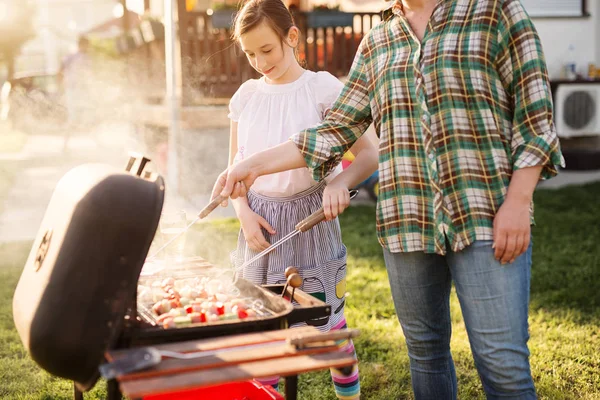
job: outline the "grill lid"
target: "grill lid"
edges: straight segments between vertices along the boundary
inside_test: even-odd
[[[13,297],[13,312],[15,325],[23,343],[33,359],[44,369],[54,375],[75,381],[80,389],[86,390],[92,387],[98,379],[98,366],[103,361],[104,353],[118,338],[127,308],[135,297],[138,278],[159,222],[164,199],[164,181],[159,175],[144,171],[148,158],[133,156],[129,162],[125,173],[106,165],[90,164],[77,167],[67,173],[56,186]]]

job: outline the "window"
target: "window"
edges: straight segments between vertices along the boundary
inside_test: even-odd
[[[576,17],[587,16],[586,4],[586,0],[520,0],[531,17]]]

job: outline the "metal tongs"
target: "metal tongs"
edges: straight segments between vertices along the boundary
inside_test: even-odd
[[[323,207],[321,208],[300,222],[295,226],[295,230],[291,232],[240,266],[237,270],[241,270],[272,251],[284,243],[297,235],[310,229],[319,223],[324,221],[326,219]],[[354,189],[349,191],[351,200],[358,194],[358,190]]]
[[[287,235],[261,252],[238,268],[241,270],[255,261],[269,253],[279,246],[302,232],[305,232],[326,219],[325,216],[323,206],[321,208],[300,222],[295,226],[295,230],[291,232]],[[195,219],[179,233],[157,250],[154,254],[149,257],[151,259],[166,248],[178,238],[190,229],[195,223],[209,215],[212,211],[218,207],[223,201],[227,200],[227,197],[218,195],[199,213],[196,219]],[[358,190],[354,189],[349,191],[351,200],[358,194]]]

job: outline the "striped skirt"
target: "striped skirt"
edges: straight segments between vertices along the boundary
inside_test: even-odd
[[[285,284],[285,269],[290,266],[297,267],[303,279],[303,284],[300,289],[331,305],[332,311],[328,322],[317,321],[307,322],[323,331],[328,331],[343,320],[346,288],[346,249],[342,242],[339,221],[335,220],[325,221],[289,240],[270,253],[256,261],[239,272],[242,277],[256,284]],[[263,233],[268,242],[273,243],[294,230],[296,224],[316,211],[322,206],[322,198],[325,184],[321,183],[293,196],[279,198],[267,197],[252,191],[248,193],[249,206],[255,212],[265,218],[277,233],[272,236],[263,229]],[[232,253],[232,261],[237,270],[245,261],[258,254],[248,247],[242,231],[240,230],[237,249]]]
[[[242,277],[256,284],[285,284],[285,269],[290,266],[297,267],[303,279],[303,283],[300,289],[318,298],[331,306],[331,313],[328,320],[313,320],[305,322],[324,332],[332,330],[347,328],[344,313],[346,286],[346,249],[342,242],[338,218],[334,220],[321,222],[308,231],[301,233],[283,244],[273,251],[241,270],[241,264],[258,254],[247,246],[243,232],[240,230],[237,249],[232,253],[232,262]],[[252,191],[248,193],[248,203],[252,210],[263,217],[275,230],[277,234],[271,235],[263,229],[264,236],[270,243],[274,243],[295,229],[295,225],[322,207],[322,198],[325,184],[321,183],[293,196],[280,198],[267,197]],[[360,397],[360,388],[358,366],[354,365],[351,373],[347,375],[332,367],[331,374],[337,398],[344,400],[352,400]],[[354,345],[350,339],[337,342],[342,351],[355,355]],[[268,384],[277,387],[279,377],[272,377],[258,380],[264,384]]]

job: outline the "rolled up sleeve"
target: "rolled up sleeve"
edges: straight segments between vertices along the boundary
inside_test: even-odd
[[[501,24],[505,26],[500,32],[500,54],[504,64],[501,68],[505,85],[512,96],[514,108],[511,143],[513,170],[529,167],[542,166],[541,180],[550,178],[558,174],[558,166],[564,167],[564,159],[562,155],[553,119],[553,106],[547,70],[540,39],[532,22],[518,0],[507,0],[504,6]]]
[[[340,162],[344,154],[367,129],[371,123],[372,119],[370,106],[368,85],[363,52],[366,37],[360,46],[351,68],[348,80],[338,98],[322,123],[314,127],[305,130],[295,135],[291,139],[296,145],[304,157],[307,165],[311,171],[315,180],[319,181],[326,177]]]

